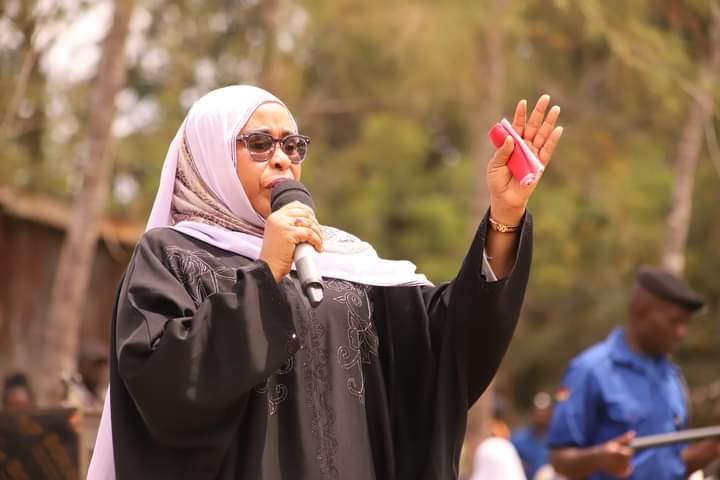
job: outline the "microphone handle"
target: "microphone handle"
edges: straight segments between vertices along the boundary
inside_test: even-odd
[[[309,301],[312,307],[316,307],[323,299],[323,285],[316,259],[316,252],[313,246],[308,243],[301,243],[296,246],[293,258],[295,263],[297,274],[301,284],[302,289]]]

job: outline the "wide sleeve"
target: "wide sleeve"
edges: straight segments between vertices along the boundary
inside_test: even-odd
[[[508,276],[496,281],[487,280],[482,272],[483,256],[488,226],[487,215],[482,221],[456,278],[448,284],[424,288],[423,292],[429,320],[429,333],[433,349],[441,357],[444,350],[451,349],[466,390],[468,408],[476,401],[492,380],[499,366],[513,336],[522,305],[529,274],[532,252],[532,217],[526,212],[519,235],[515,260]]]
[[[203,445],[203,438],[232,425],[244,406],[248,392],[278,369],[299,348],[289,304],[263,261],[250,262],[238,269],[234,286],[228,291],[211,293],[197,306],[182,282],[163,263],[160,247],[142,240],[136,249],[121,289],[117,307],[115,342],[119,374],[150,433],[160,442],[177,447]]]
[[[508,277],[498,281],[487,281],[482,274],[482,258],[488,225],[487,217],[481,224],[458,274],[453,281],[436,287],[394,287],[375,290],[373,294],[374,322],[381,340],[380,352],[384,381],[382,385],[375,385],[370,376],[367,385],[367,407],[369,416],[387,416],[392,426],[386,448],[374,451],[376,465],[386,464],[385,450],[393,451],[395,478],[401,480],[456,478],[458,461],[465,431],[467,410],[487,386],[495,373],[512,337],[522,303],[529,272],[532,244],[532,219],[527,213],[519,236],[514,266]],[[387,401],[387,412],[378,406]]]

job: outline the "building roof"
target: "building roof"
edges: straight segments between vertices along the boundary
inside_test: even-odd
[[[56,198],[46,194],[21,191],[0,186],[0,213],[9,216],[63,230],[69,225],[72,213],[72,208],[71,204],[61,201]],[[134,246],[144,231],[143,225],[106,217],[100,221],[99,234],[106,243],[119,244],[126,246]]]

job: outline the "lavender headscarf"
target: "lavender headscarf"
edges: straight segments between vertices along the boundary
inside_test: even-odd
[[[258,258],[262,244],[262,233],[265,222],[264,218],[254,210],[245,193],[236,172],[236,138],[256,109],[264,103],[276,103],[285,106],[279,99],[263,89],[251,86],[229,86],[212,91],[195,102],[170,145],[162,170],[160,184],[146,228],[169,227],[222,249],[254,259]],[[379,286],[394,286],[431,285],[425,276],[415,273],[415,265],[408,261],[394,261],[381,259],[371,245],[342,230],[323,226],[325,251],[318,255],[318,265],[322,276]],[[115,480],[110,410],[110,393],[108,389],[95,446],[88,473],[87,480]],[[209,194],[213,200],[196,206],[228,220],[224,227],[204,221],[174,221],[182,218],[183,202],[203,196],[197,194]],[[202,183],[203,189],[191,188],[183,193],[178,174],[191,172],[195,175],[190,184]],[[191,169],[183,160],[183,147],[191,160]]]

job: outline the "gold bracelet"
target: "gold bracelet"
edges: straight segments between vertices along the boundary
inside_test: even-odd
[[[492,217],[488,216],[489,223],[492,229],[500,233],[511,233],[519,230],[522,225],[509,225],[501,223],[493,219]]]

